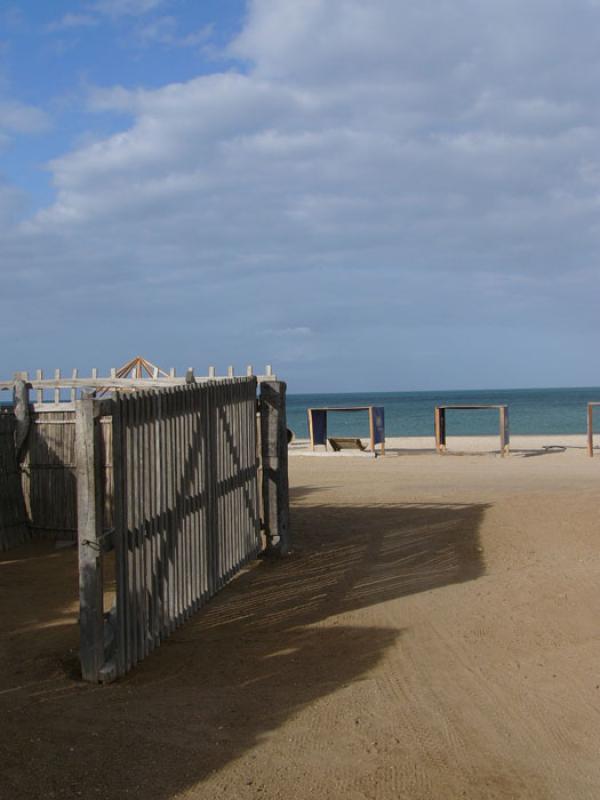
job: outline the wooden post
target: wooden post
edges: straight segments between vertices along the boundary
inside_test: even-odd
[[[91,396],[85,395],[76,405],[77,512],[78,530],[80,608],[80,659],[83,680],[98,681],[104,662],[103,579],[102,568],[102,528],[103,516],[102,471],[99,425],[96,424],[97,405]]]
[[[446,447],[445,422],[445,409],[440,407],[435,407],[434,415],[435,435],[435,442],[437,451],[441,454],[445,451]]]
[[[587,439],[588,453],[589,457],[593,457],[593,405],[590,403],[588,403],[587,412]]]
[[[375,435],[374,418],[374,414],[373,407],[370,407],[368,413],[369,419],[370,441],[370,446],[371,452],[375,453]]]
[[[289,498],[286,405],[286,383],[277,381],[265,381],[260,384],[261,455],[263,478],[262,490],[264,519],[263,524],[267,542],[267,553],[275,555],[284,555],[289,552],[291,544],[289,525]]]
[[[15,449],[18,462],[22,461],[24,447],[28,434],[31,422],[30,418],[29,395],[28,385],[25,380],[18,378],[14,381],[13,392],[13,403],[14,415],[16,420]]]
[[[509,411],[507,406],[502,406],[499,408],[500,426],[500,440],[501,456],[503,457],[509,454],[509,443],[510,439],[509,432]]]

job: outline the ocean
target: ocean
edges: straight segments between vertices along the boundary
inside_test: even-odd
[[[287,400],[287,415],[288,425],[298,438],[308,438],[306,408],[313,407],[377,405],[385,408],[385,436],[432,436],[434,432],[433,413],[437,404],[507,404],[509,408],[510,430],[512,435],[559,434],[583,434],[586,430],[588,401],[600,401],[600,387],[577,388],[457,391],[321,394],[289,394]],[[448,411],[446,415],[447,435],[489,435],[498,433],[498,412],[494,410],[464,412]],[[328,422],[329,435],[368,437],[368,424],[366,414],[330,414]],[[597,409],[598,429],[600,431],[600,408]]]

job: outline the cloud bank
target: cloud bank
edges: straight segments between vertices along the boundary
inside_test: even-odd
[[[224,54],[240,67],[152,90],[99,87],[89,93],[89,111],[120,114],[129,120],[119,133],[66,153],[48,164],[57,196],[50,206],[15,225],[12,189],[0,190],[4,296],[3,335],[14,328],[17,309],[32,308],[31,337],[15,346],[15,357],[32,362],[37,356],[86,365],[86,356],[118,362],[138,350],[164,364],[272,362],[298,388],[392,388],[598,383],[588,370],[597,329],[600,161],[600,119],[595,98],[600,74],[599,6],[591,2],[477,2],[318,0],[253,0],[243,28]],[[158,3],[130,2],[128,14]],[[95,4],[110,14],[110,1]]]

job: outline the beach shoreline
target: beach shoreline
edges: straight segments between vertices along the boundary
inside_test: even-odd
[[[544,452],[553,451],[557,454],[580,455],[587,457],[587,436],[583,434],[537,434],[535,435],[515,435],[510,437],[510,453],[516,455],[536,451]],[[447,440],[447,455],[461,452],[488,454],[499,454],[499,436],[482,435],[466,436],[456,436],[448,435]],[[424,454],[436,452],[434,436],[414,436],[396,437],[386,437],[385,446],[385,455]],[[295,439],[289,446],[289,456],[314,456],[318,455],[339,456],[365,456],[358,450],[348,450],[337,453],[332,452],[330,447],[326,452],[324,446],[318,446],[311,452],[309,439]],[[595,448],[600,452],[600,434],[597,435]],[[368,438],[362,437],[363,445],[368,446]],[[375,451],[381,451],[378,446]]]

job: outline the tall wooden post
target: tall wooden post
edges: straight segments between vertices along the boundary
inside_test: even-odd
[[[446,436],[445,413],[445,408],[436,406],[434,412],[435,443],[438,453],[443,453],[446,449]]]
[[[80,657],[83,680],[98,681],[104,661],[103,579],[102,568],[102,533],[103,513],[101,449],[99,445],[99,426],[96,422],[98,404],[87,394],[76,405],[77,514],[78,524],[79,577],[80,599]]]
[[[508,455],[510,443],[509,422],[509,411],[508,406],[500,406],[499,410],[500,432],[500,441],[501,457]]]
[[[15,448],[18,462],[22,461],[24,447],[28,434],[31,421],[30,417],[29,396],[29,390],[26,381],[21,378],[16,377],[13,388],[13,404],[14,416],[16,421],[15,440]]]
[[[593,405],[590,403],[588,403],[587,412],[587,444],[588,454],[591,458],[594,455],[593,450]]]
[[[264,518],[263,522],[267,543],[267,553],[275,555],[284,555],[289,552],[291,545],[289,522],[289,497],[286,404],[286,383],[278,381],[264,381],[260,385],[261,455],[263,480],[262,489]]]

